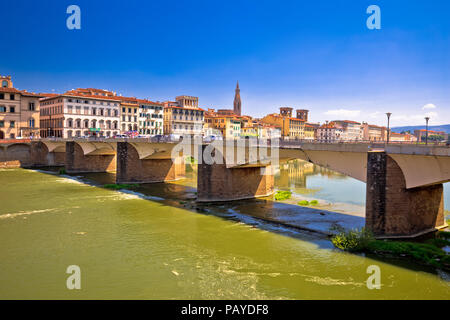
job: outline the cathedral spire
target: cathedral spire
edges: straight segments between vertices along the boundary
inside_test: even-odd
[[[237,83],[235,91],[234,106],[233,110],[235,114],[240,116],[241,114],[241,103],[240,92],[239,83],[237,80]]]

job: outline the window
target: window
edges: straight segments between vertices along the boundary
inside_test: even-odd
[[[8,82],[5,80],[2,81],[2,86],[3,88],[7,88],[8,86]]]
[[[10,113],[15,113],[15,107],[14,106],[10,106]]]
[[[10,94],[10,100],[15,100],[15,95],[14,94]]]
[[[4,106],[0,106],[0,112],[6,112],[6,107]]]
[[[4,126],[4,121],[2,120],[0,120],[0,128],[3,128]]]
[[[35,126],[35,120],[34,119],[30,119],[29,122],[29,126],[30,128],[34,128]]]
[[[35,111],[35,104],[32,102],[30,102],[29,105],[29,111]]]
[[[15,128],[15,121],[10,121],[10,128]]]
[[[4,93],[0,93],[0,99],[4,99]]]

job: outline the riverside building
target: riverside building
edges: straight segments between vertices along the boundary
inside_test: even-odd
[[[18,137],[29,138],[35,138],[39,137],[39,100],[40,96],[36,94],[14,88],[12,83],[11,76],[0,76],[0,139],[13,139]]]
[[[162,103],[149,101],[150,100],[142,100],[138,100],[139,106],[139,122],[138,124],[139,134],[146,135],[163,135],[164,111],[164,106]]]
[[[281,129],[281,134],[284,139],[305,139],[305,124],[308,120],[308,110],[302,109],[298,109],[297,112],[296,117],[292,117],[293,108],[289,107],[281,107],[279,115],[275,113],[268,115],[261,119],[262,122],[280,127]]]
[[[188,96],[177,96],[175,102],[171,101],[164,102],[164,115],[163,120],[164,134],[171,135],[171,134],[179,136],[186,135],[201,135],[203,130],[204,114],[204,110],[198,107],[198,97]]]
[[[96,89],[77,89],[65,93],[44,98],[40,102],[41,106],[40,111],[40,133],[41,137],[57,137],[64,138],[94,136],[101,137],[112,137],[120,132],[120,128],[119,107],[121,102],[112,92]]]

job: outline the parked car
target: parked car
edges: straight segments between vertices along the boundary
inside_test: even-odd
[[[212,141],[219,140],[223,140],[223,137],[218,135],[211,135],[204,137],[203,141],[207,143],[214,142]]]
[[[117,139],[128,138],[128,136],[127,135],[119,134],[117,136],[116,134],[113,138]]]
[[[180,141],[181,137],[180,135],[176,134],[170,134],[168,137],[169,141]]]

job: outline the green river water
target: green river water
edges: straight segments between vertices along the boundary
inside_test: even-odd
[[[450,279],[447,274],[400,260],[384,260],[342,252],[333,248],[329,240],[316,234],[285,228],[246,216],[268,207],[276,209],[269,201],[244,201],[239,204],[221,204],[199,210],[184,206],[195,198],[195,175],[189,174],[190,178],[176,183],[156,184],[141,186],[134,194],[100,188],[99,185],[115,181],[113,174],[91,174],[75,177],[66,177],[35,170],[12,169],[0,171],[0,299],[432,299],[450,299]],[[329,172],[325,174],[318,169],[291,164],[277,176],[277,187],[309,195],[332,202],[341,201],[355,206],[364,204],[364,184]],[[78,265],[81,269],[81,290],[67,290],[66,285],[68,265]],[[365,284],[369,275],[365,272],[369,265],[378,265],[381,270],[381,290],[369,290]]]

